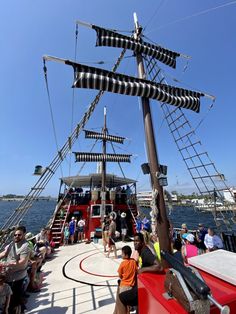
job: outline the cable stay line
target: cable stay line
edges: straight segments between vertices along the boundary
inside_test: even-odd
[[[229,6],[234,5],[236,4],[236,0],[220,5],[207,9],[201,11],[190,15],[173,21],[160,26],[159,27],[152,30],[147,33],[148,34],[152,33],[153,32],[161,29],[178,23],[181,22],[188,20],[192,18],[206,14],[219,9]]]

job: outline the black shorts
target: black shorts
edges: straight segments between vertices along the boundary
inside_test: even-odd
[[[120,293],[119,296],[121,302],[126,306],[137,306],[138,304],[138,289],[137,285],[131,289]]]

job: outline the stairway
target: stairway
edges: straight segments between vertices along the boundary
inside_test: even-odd
[[[61,221],[60,216],[60,208],[59,208],[54,218],[53,223],[51,229],[51,233],[52,239],[55,243],[56,247],[58,247],[62,244],[63,240],[64,232],[64,227],[68,214],[68,210],[65,210],[64,213],[64,217]]]

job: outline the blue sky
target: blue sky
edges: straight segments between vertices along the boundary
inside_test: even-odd
[[[43,72],[42,56],[46,54],[73,60],[75,47],[75,21],[80,20],[113,29],[128,31],[133,30],[133,12],[137,12],[140,24],[145,27],[145,35],[153,41],[165,47],[192,56],[187,69],[183,74],[185,61],[180,60],[176,72],[161,65],[168,78],[175,76],[183,82],[182,87],[205,91],[216,96],[216,102],[208,114],[210,101],[204,101],[200,114],[188,113],[193,127],[203,120],[196,132],[220,172],[224,173],[230,185],[236,185],[234,136],[236,132],[235,120],[236,108],[234,99],[236,64],[236,46],[235,27],[236,1],[211,0],[199,1],[180,0],[114,1],[106,0],[36,1],[14,1],[2,2],[0,16],[0,41],[1,45],[0,56],[1,64],[0,79],[1,121],[0,144],[0,195],[12,192],[18,194],[26,194],[38,179],[32,175],[35,164],[49,165],[56,152],[56,148]],[[148,190],[150,186],[148,177],[141,174],[140,164],[146,162],[142,116],[138,100],[134,97],[106,94],[86,127],[98,131],[102,126],[103,107],[107,105],[109,133],[122,135],[129,139],[123,147],[117,147],[117,153],[134,153],[132,164],[124,164],[123,168],[127,177],[138,179],[138,190]],[[72,112],[72,88],[73,73],[70,67],[57,63],[47,62],[50,93],[58,146],[62,146],[70,133]],[[171,138],[158,103],[152,102],[153,117],[158,145],[158,153],[161,163],[168,165],[169,190],[178,190],[182,192],[195,191],[194,186]],[[79,62],[91,65],[101,60],[105,61],[104,68],[110,69],[120,53],[119,49],[95,47],[95,31],[80,26],[79,31],[77,58]],[[96,93],[93,91],[76,89],[75,94],[73,125],[78,122]],[[129,51],[119,72],[136,76],[135,60]],[[61,172],[59,169],[42,194],[57,195]],[[63,175],[68,176],[71,159],[71,174],[76,174],[81,165],[74,163],[74,155],[63,163]],[[94,143],[81,137],[73,149],[75,151],[88,151]],[[86,165],[82,173],[89,173],[95,171],[96,165]],[[111,164],[107,167],[111,172],[121,175],[118,166]],[[96,152],[101,148],[97,145]],[[220,6],[215,10],[209,9]]]

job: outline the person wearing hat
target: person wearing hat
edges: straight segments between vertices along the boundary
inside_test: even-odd
[[[199,249],[199,254],[201,254],[205,252],[206,251],[206,247],[204,243],[204,239],[206,234],[207,234],[207,230],[202,223],[199,223],[198,225],[197,236],[196,241],[197,239],[197,245]]]
[[[28,242],[30,250],[34,250],[34,246],[33,239],[35,239],[35,237],[31,232],[27,232],[29,233],[26,233],[25,238]]]
[[[125,240],[127,233],[128,226],[127,225],[126,214],[127,213],[123,212],[121,214],[121,228],[122,242],[125,242]]]
[[[198,249],[196,245],[195,244],[195,238],[193,234],[189,233],[187,235],[185,234],[181,237],[184,239],[185,243],[182,247],[181,250],[183,259],[186,264],[188,264],[188,258],[199,255],[198,254]]]
[[[28,268],[29,284],[27,288],[27,291],[32,292],[39,292],[40,290],[40,286],[42,282],[42,279],[38,277],[37,270],[38,272],[41,268],[43,260],[43,253],[41,255],[40,250],[41,249],[45,254],[46,252],[45,248],[42,247],[35,250],[34,246],[36,241],[35,237],[31,232],[27,232],[29,233],[26,233],[25,238],[27,241],[29,246],[30,252],[30,254]]]

